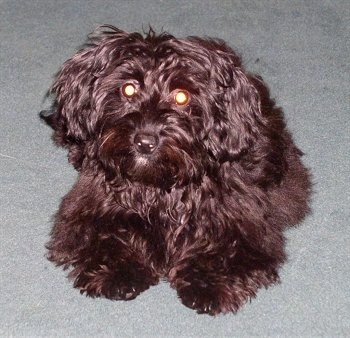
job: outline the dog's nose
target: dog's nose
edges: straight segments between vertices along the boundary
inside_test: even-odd
[[[158,144],[158,137],[155,135],[150,134],[146,133],[139,133],[135,135],[134,141],[136,148],[140,153],[145,154],[151,154],[156,148]]]

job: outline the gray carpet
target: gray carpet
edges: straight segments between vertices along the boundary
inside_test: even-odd
[[[119,336],[123,337],[170,336],[200,337],[245,336],[350,336],[350,278],[349,255],[350,250],[349,219],[350,124],[349,109],[350,2],[330,0],[288,1],[229,1],[225,0],[143,1],[0,0],[0,236],[0,336],[75,337]],[[284,108],[287,120],[298,144],[306,154],[304,161],[312,169],[314,180],[313,212],[301,226],[287,232],[289,261],[281,272],[282,284],[259,292],[258,297],[248,304],[236,315],[230,314],[214,318],[196,314],[179,303],[175,292],[165,283],[153,287],[131,302],[114,302],[101,299],[93,300],[80,295],[67,280],[64,273],[45,260],[45,245],[51,225],[50,218],[56,209],[62,196],[69,190],[77,174],[67,163],[65,152],[54,147],[50,140],[51,130],[38,120],[37,113],[48,105],[42,100],[56,70],[84,41],[87,33],[101,23],[110,23],[129,31],[141,30],[151,24],[158,31],[163,29],[179,36],[194,35],[218,36],[225,39],[243,54],[248,69],[260,73],[270,85],[273,95]]]

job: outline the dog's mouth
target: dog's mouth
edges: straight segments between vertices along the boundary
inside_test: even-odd
[[[175,173],[161,165],[156,166],[150,163],[146,163],[144,157],[141,161],[137,160],[135,161],[139,164],[133,165],[129,165],[127,159],[121,162],[120,166],[120,170],[121,176],[131,182],[137,182],[147,186],[157,187],[158,188],[168,190],[175,186],[177,182],[176,175]],[[139,163],[142,162],[142,164]]]
[[[106,171],[108,178],[112,180],[118,177],[131,182],[137,182],[147,186],[151,186],[167,190],[175,186],[182,186],[188,183],[194,175],[195,169],[194,158],[170,140],[165,140],[156,134],[146,133],[134,133],[126,137],[122,137],[118,131],[110,130],[101,138],[98,157]]]
[[[147,186],[151,186],[163,189],[169,189],[187,184],[191,179],[191,172],[188,168],[188,164],[184,158],[185,155],[178,149],[170,148],[165,145],[159,144],[150,150],[140,152],[133,147],[133,148],[129,154],[121,157],[116,161],[122,177],[132,182],[137,182]]]

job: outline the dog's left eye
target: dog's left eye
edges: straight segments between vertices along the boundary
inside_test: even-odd
[[[174,100],[177,105],[184,105],[188,103],[190,98],[190,94],[187,91],[183,90],[177,90],[174,96]]]
[[[131,83],[127,83],[123,85],[122,89],[122,93],[125,97],[129,98],[133,97],[136,93],[136,88],[135,84]]]

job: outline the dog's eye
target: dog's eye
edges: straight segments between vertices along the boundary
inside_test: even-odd
[[[187,104],[190,98],[190,94],[187,91],[183,90],[177,90],[174,96],[174,100],[177,105],[183,105]]]
[[[131,83],[127,83],[123,85],[122,89],[122,93],[125,97],[129,98],[133,97],[136,93],[136,88],[135,84]]]

